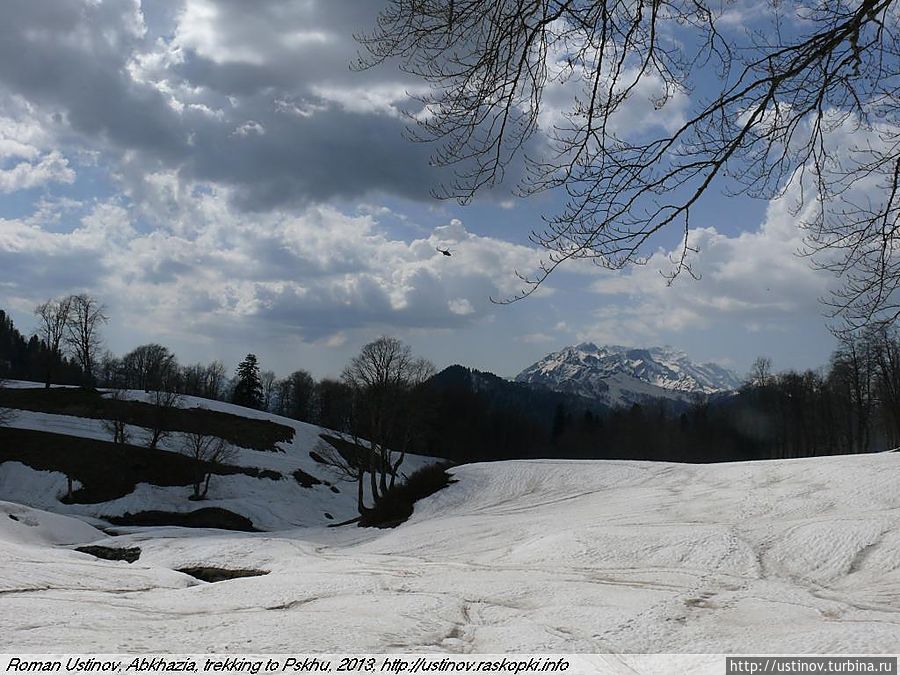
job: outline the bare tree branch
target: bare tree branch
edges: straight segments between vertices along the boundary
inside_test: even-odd
[[[690,269],[690,214],[713,188],[772,200],[793,185],[801,191],[803,202],[817,205],[797,220],[806,230],[807,251],[817,265],[841,275],[845,286],[830,300],[833,310],[859,324],[900,315],[900,264],[894,251],[898,217],[900,53],[897,30],[900,0],[769,0],[767,29],[745,32],[744,40],[722,30],[730,4],[700,0],[393,0],[381,13],[373,32],[357,37],[364,49],[357,66],[365,68],[389,60],[432,85],[414,121],[413,138],[436,143],[434,163],[454,168],[455,179],[442,194],[464,202],[501,181],[515,161],[524,161],[521,195],[553,190],[565,195],[565,205],[531,233],[532,241],[547,252],[538,270],[520,275],[522,291],[501,301],[510,302],[530,295],[563,263],[581,258],[610,269],[645,263],[658,233],[676,226],[685,231],[681,254],[673,255],[670,279]],[[654,127],[634,130],[623,123],[631,102],[656,90]],[[550,128],[541,117],[549,107],[547,94],[568,95],[568,105]],[[690,94],[693,106],[683,118],[666,109],[673,98]],[[842,154],[834,149],[855,134],[871,141]],[[872,183],[871,201],[855,204],[851,195]],[[691,90],[703,81],[702,94]]]

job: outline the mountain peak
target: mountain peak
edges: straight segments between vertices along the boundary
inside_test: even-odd
[[[609,405],[625,405],[657,398],[686,401],[697,395],[707,395],[735,390],[741,383],[734,373],[713,363],[694,364],[685,352],[668,345],[660,347],[634,347],[619,345],[607,345],[599,346],[592,342],[583,342],[549,354],[516,376],[516,381],[538,385],[554,390],[602,400]]]

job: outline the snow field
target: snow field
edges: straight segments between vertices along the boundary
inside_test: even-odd
[[[144,553],[137,563],[95,561],[44,542],[16,545],[4,564],[5,593],[0,594],[0,632],[3,650],[208,652],[363,651],[386,652],[624,652],[863,653],[900,651],[900,496],[894,488],[900,455],[890,454],[699,466],[633,462],[534,461],[468,465],[453,470],[458,482],[418,504],[412,520],[395,530],[303,528],[256,534],[150,528],[100,540],[107,546],[140,546]],[[199,565],[267,569],[266,575],[206,585],[170,570]]]

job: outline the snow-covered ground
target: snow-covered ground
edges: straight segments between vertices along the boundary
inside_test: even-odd
[[[282,474],[282,481],[241,475],[212,476],[208,498],[202,502],[188,501],[192,487],[163,487],[140,483],[131,494],[118,499],[97,504],[62,504],[58,499],[67,493],[66,477],[63,473],[34,470],[19,462],[0,463],[0,499],[75,516],[105,517],[147,510],[190,511],[203,507],[224,508],[249,518],[258,529],[277,530],[301,526],[323,526],[356,517],[356,486],[341,479],[335,471],[313,460],[309,452],[322,449],[321,433],[336,433],[326,429],[287,418],[218,401],[186,396],[181,401],[182,408],[200,407],[246,417],[267,420],[293,428],[294,436],[292,441],[278,444],[279,452],[263,451],[237,447],[235,459],[228,462],[237,466],[274,470]],[[101,420],[28,411],[17,411],[8,426],[109,441],[111,436]],[[437,460],[408,454],[401,468],[402,472],[409,473]],[[325,482],[308,488],[302,487],[291,474],[298,469]],[[175,433],[160,440],[159,449],[178,451],[182,435]],[[130,443],[144,445],[148,432],[143,428],[128,426]],[[126,392],[127,398],[149,401],[150,395],[136,391]],[[36,387],[34,383],[9,381],[7,387]]]
[[[537,461],[468,465],[453,470],[458,482],[419,504],[411,521],[394,530],[304,528],[253,534],[157,528],[108,537],[82,523],[9,504],[0,504],[0,652],[163,652],[501,652],[900,652],[900,453],[701,466],[652,463]],[[269,575],[205,584],[171,570],[194,565],[264,569]],[[99,561],[65,547],[78,541],[143,548],[137,563]]]

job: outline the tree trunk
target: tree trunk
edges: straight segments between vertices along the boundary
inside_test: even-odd
[[[380,480],[380,486],[381,494],[383,495],[388,491],[387,478],[387,474],[389,469],[389,465],[386,452],[382,449],[381,453],[379,453],[380,464],[379,468]]]
[[[402,451],[398,459],[391,467],[391,473],[390,488],[393,489],[399,470],[399,468],[402,464],[405,458],[405,451]]]
[[[45,378],[45,389],[49,389],[51,387],[53,370],[54,363],[57,357],[57,351],[51,348],[48,352],[48,360],[46,365]]]
[[[365,472],[360,466],[357,476],[357,505],[358,511],[361,515],[365,512],[364,497],[364,478]]]
[[[376,454],[374,449],[370,448],[370,462],[369,460],[370,468],[370,479],[373,503],[377,502],[380,498],[378,490],[377,479]]]

